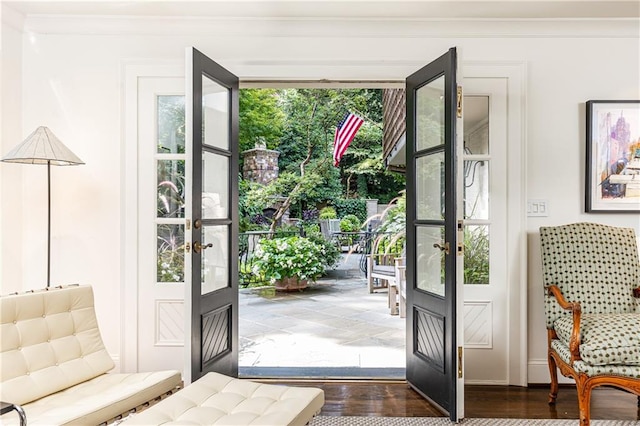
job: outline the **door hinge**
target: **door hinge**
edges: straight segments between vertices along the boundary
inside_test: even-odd
[[[457,105],[456,110],[457,114],[457,118],[462,118],[462,111],[463,93],[462,86],[458,84],[457,89]]]
[[[191,228],[191,221],[190,219],[186,219],[186,223],[185,224],[186,230],[190,230]]]
[[[457,229],[458,233],[457,240],[457,255],[459,256],[464,255],[464,227],[463,222],[464,221],[460,220],[457,223]]]
[[[458,378],[462,378],[463,376],[463,348],[464,347],[460,346],[458,348]]]
[[[191,243],[187,242],[185,244],[185,252],[188,253],[190,252],[190,244]]]

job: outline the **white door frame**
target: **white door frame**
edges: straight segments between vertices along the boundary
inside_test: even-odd
[[[526,208],[526,66],[525,62],[467,61],[462,63],[463,75],[467,77],[505,79],[507,86],[507,126],[508,150],[507,225],[508,231],[507,242],[508,264],[509,372],[508,381],[510,385],[527,386],[528,345],[526,257]],[[138,272],[137,260],[138,252],[137,170],[138,154],[137,97],[139,77],[184,77],[184,65],[177,61],[163,62],[137,62],[123,63],[121,72],[123,137],[121,146],[124,167],[121,171],[121,189],[123,195],[121,213],[122,222],[121,279],[121,372],[138,372],[137,358],[138,326],[137,316]],[[280,87],[285,84],[281,81],[271,84],[266,80],[263,84],[252,82],[250,87]],[[329,83],[322,87],[336,87],[334,83]]]

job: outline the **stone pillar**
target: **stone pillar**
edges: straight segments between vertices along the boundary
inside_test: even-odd
[[[264,143],[256,143],[255,148],[241,152],[244,160],[243,171],[243,178],[247,180],[265,185],[277,178],[279,173],[278,160],[279,152],[274,150],[267,150]]]

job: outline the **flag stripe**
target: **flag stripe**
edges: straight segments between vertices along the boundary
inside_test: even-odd
[[[363,123],[363,119],[351,113],[347,113],[336,129],[334,140],[334,165],[337,166],[352,140],[353,140],[357,132]]]

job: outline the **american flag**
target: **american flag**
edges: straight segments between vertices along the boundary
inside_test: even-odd
[[[334,161],[334,166],[338,166],[342,157],[364,121],[361,117],[355,115],[349,112],[345,116],[336,129],[334,141],[334,151],[333,155]]]

